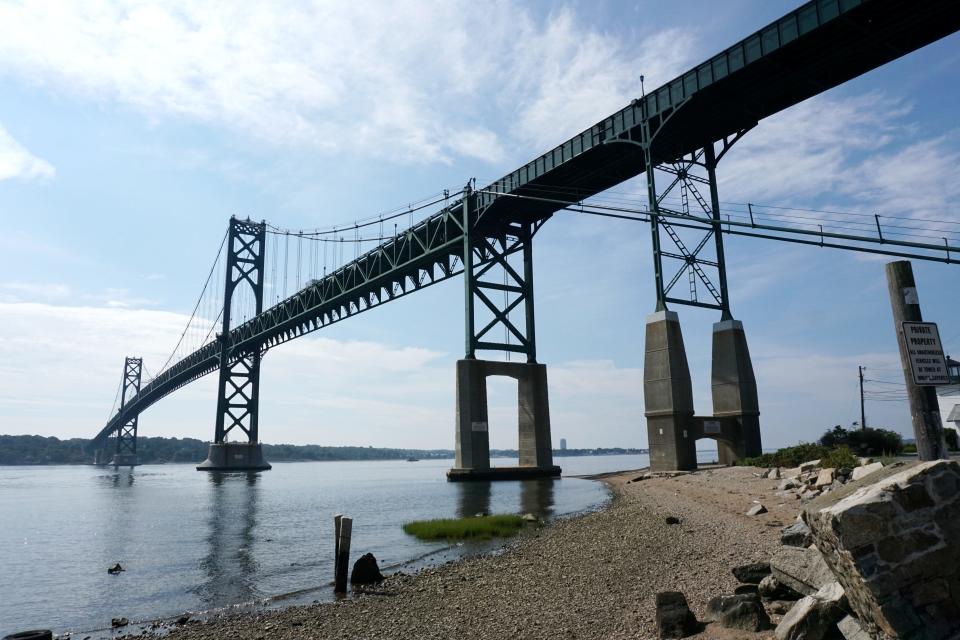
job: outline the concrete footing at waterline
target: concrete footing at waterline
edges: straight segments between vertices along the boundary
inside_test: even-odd
[[[527,480],[545,478],[557,478],[561,476],[561,467],[554,465],[545,468],[535,467],[491,467],[483,470],[454,468],[447,471],[447,480],[456,482],[473,481]]]
[[[115,454],[109,464],[111,466],[119,467],[121,466],[128,467],[139,466],[139,460],[137,454],[124,453],[126,454]]]
[[[197,470],[204,471],[233,472],[264,471],[273,468],[266,461],[263,456],[261,444],[257,443],[213,443],[209,445],[208,456],[204,462],[197,466]]]
[[[455,465],[446,475],[450,481],[478,480],[509,480],[560,476],[561,469],[553,464],[546,366],[538,363],[505,362],[463,358],[456,363],[456,410]],[[490,376],[506,376],[518,380],[518,397],[519,467],[494,468],[490,467],[487,390],[486,379]]]

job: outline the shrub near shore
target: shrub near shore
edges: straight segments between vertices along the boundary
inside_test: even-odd
[[[466,539],[481,540],[487,540],[493,537],[512,537],[526,524],[523,516],[508,514],[502,515],[479,516],[451,519],[439,519],[409,522],[403,525],[403,529],[406,533],[414,536],[422,540],[462,540]]]

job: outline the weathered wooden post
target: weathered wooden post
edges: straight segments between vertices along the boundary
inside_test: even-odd
[[[340,593],[346,593],[347,589],[347,580],[349,565],[350,548],[352,528],[352,518],[347,517],[337,516],[338,528],[337,532],[335,572],[335,592]]]
[[[341,529],[341,524],[342,514],[335,514],[334,518],[335,530],[334,540],[335,546],[334,560],[335,568],[335,577],[337,574],[337,568],[339,560],[339,541]]]
[[[904,323],[923,322],[911,263],[907,261],[895,261],[886,264],[886,272],[895,328],[897,336],[919,459],[925,461],[948,458],[935,387],[930,385],[918,385],[914,378],[913,365],[910,352],[909,338],[905,333]]]

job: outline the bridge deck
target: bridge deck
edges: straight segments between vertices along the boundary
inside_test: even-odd
[[[479,194],[477,226],[481,233],[494,234],[511,222],[542,220],[561,207],[554,204],[498,197],[496,193],[556,197],[566,200],[581,200],[597,194],[645,171],[640,130],[647,123],[655,133],[652,149],[656,162],[670,161],[705,145],[753,126],[762,119],[926,45],[960,29],[960,4],[955,0],[812,0],[493,183]],[[435,214],[231,331],[231,340],[234,350],[265,349],[460,273],[456,260],[462,251],[461,207],[459,202]],[[218,369],[220,344],[213,341],[160,374],[107,423],[93,442],[100,444],[126,419],[188,383]]]

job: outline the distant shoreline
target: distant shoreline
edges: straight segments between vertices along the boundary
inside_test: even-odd
[[[288,462],[398,460],[446,460],[454,458],[454,451],[449,449],[414,449],[360,446],[340,446],[269,444],[263,443],[264,457],[271,463]],[[80,438],[61,440],[57,438],[31,435],[0,435],[0,466],[29,466],[88,465],[92,463],[93,451],[89,447],[90,440]],[[137,439],[140,464],[198,464],[206,458],[210,442],[189,438],[143,437]],[[619,455],[641,455],[649,453],[647,449],[617,448],[559,449],[552,451],[555,458]],[[517,450],[492,449],[490,455],[494,458],[516,458],[519,454]],[[108,440],[107,450],[113,449]]]

